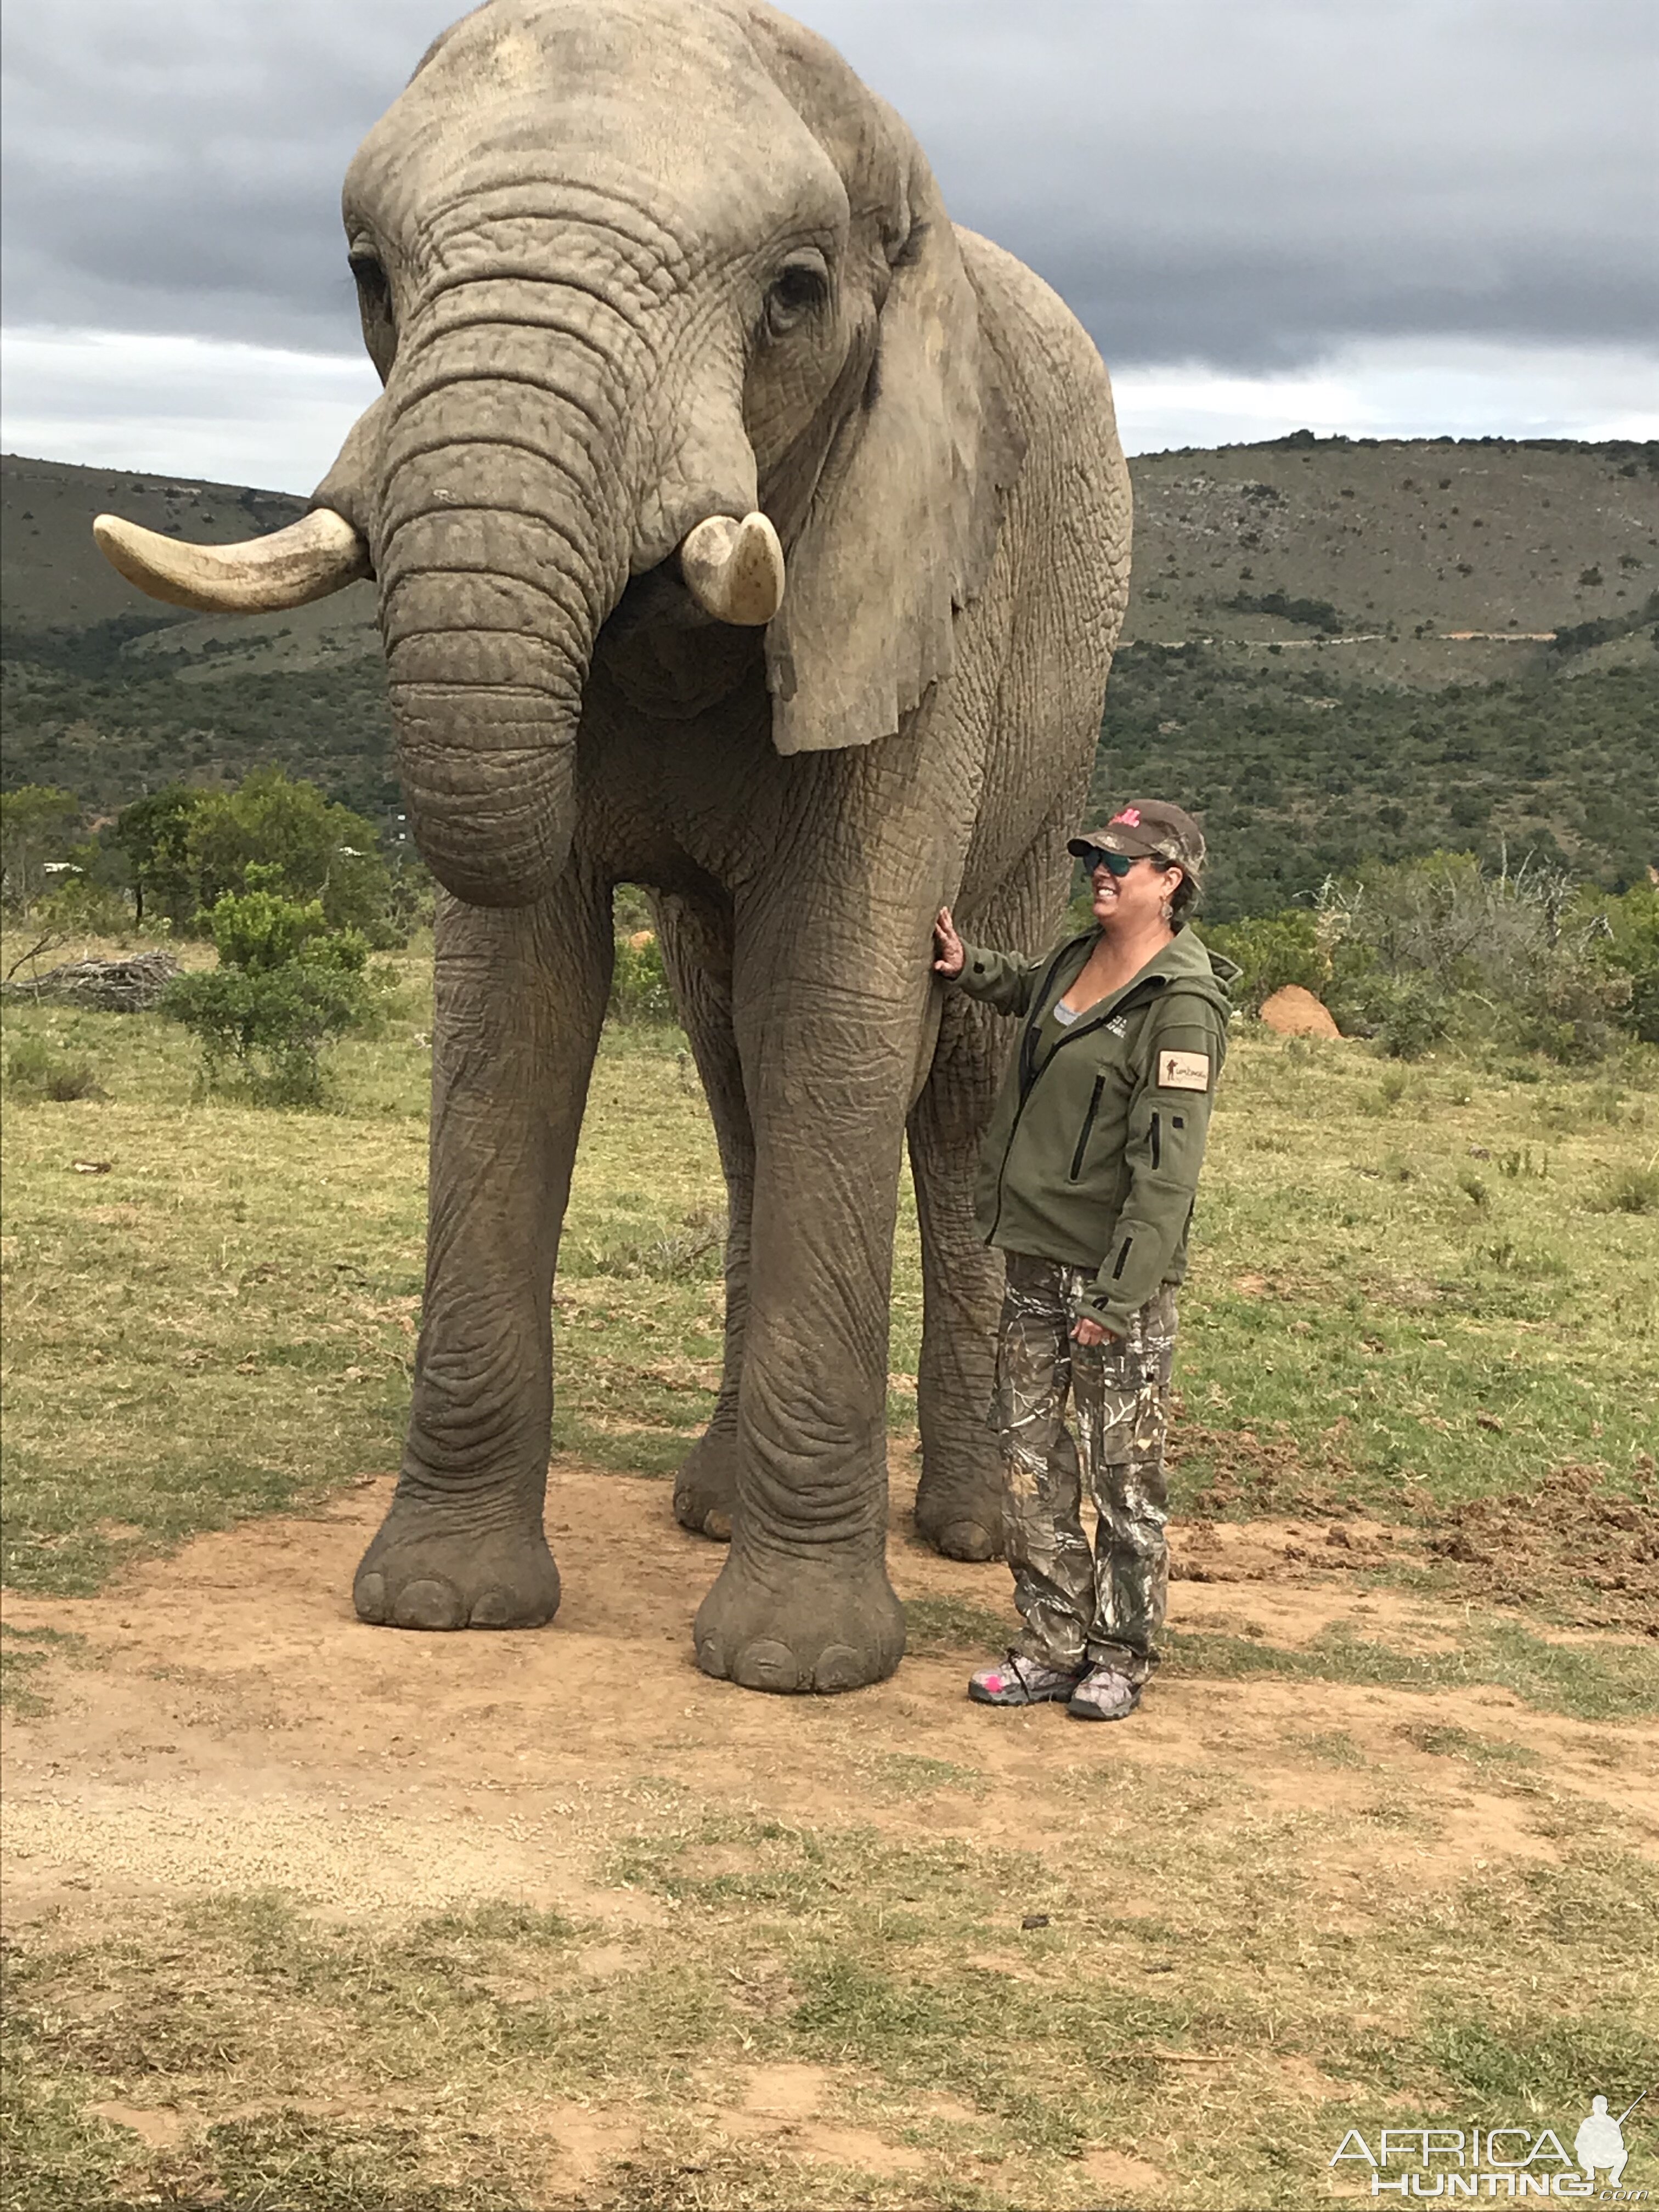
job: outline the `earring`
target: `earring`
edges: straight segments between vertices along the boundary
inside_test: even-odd
[[[1170,924],[1173,918],[1172,901],[1167,898],[1162,903],[1160,908],[1160,918],[1164,926]]]

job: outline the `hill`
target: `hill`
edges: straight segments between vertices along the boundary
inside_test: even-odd
[[[1134,592],[1104,721],[1097,795],[1163,787],[1203,810],[1218,854],[1212,911],[1231,915],[1296,896],[1363,853],[1407,854],[1441,844],[1543,852],[1611,884],[1629,882],[1659,855],[1659,444],[1316,439],[1300,433],[1271,444],[1158,453],[1132,463],[1137,503]],[[233,778],[261,760],[308,776],[359,810],[386,817],[398,807],[370,586],[288,614],[244,620],[180,616],[141,597],[96,556],[88,524],[105,507],[178,536],[215,542],[274,529],[301,512],[301,501],[257,489],[8,457],[0,466],[0,597],[8,737],[5,782],[61,781],[100,813],[166,781]]]

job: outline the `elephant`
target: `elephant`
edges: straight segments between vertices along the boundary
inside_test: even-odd
[[[972,1171],[1006,1053],[991,1021],[933,975],[931,921],[945,902],[976,941],[1037,945],[1058,927],[1127,587],[1131,502],[1107,374],[1093,343],[1053,291],[1001,248],[951,223],[916,140],[827,42],[758,0],[490,0],[437,39],[349,166],[343,210],[365,343],[383,384],[298,523],[243,546],[189,547],[100,516],[98,542],[147,591],[191,607],[284,607],[374,576],[408,822],[439,884],[426,1296],[402,1471],[353,1586],[362,1620],[414,1629],[534,1627],[553,1618],[560,1583],[543,1530],[552,1407],[552,1282],[585,1098],[608,999],[615,885],[643,885],[713,1119],[729,1196],[724,1372],[713,1417],[676,1478],[678,1518],[729,1547],[694,1620],[695,1658],[707,1673],[757,1690],[837,1692],[885,1678],[902,1658],[905,1620],[886,1572],[889,1305],[901,1162],[908,1140],[925,1261],[918,1528],[942,1554],[976,1561],[1000,1552],[1001,1470],[988,1420],[1002,1265],[973,1229]]]

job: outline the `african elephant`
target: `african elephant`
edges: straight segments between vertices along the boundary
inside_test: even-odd
[[[552,1394],[550,1291],[584,1100],[608,996],[615,884],[651,890],[671,979],[711,1106],[730,1194],[725,1376],[714,1419],[678,1477],[680,1520],[732,1543],[694,1626],[700,1665],[753,1688],[838,1691],[885,1676],[902,1656],[904,1621],[885,1573],[888,1307],[901,1148],[908,1133],[926,1259],[919,1525],[945,1554],[984,1559],[999,1548],[1000,1478],[986,1419],[1001,1268],[972,1228],[969,1179],[1004,1050],[987,1018],[932,980],[930,921],[946,901],[976,940],[1036,945],[1056,927],[1128,578],[1129,495],[1106,375],[1093,344],[1045,284],[994,245],[952,226],[911,134],[823,40],[757,0],[492,0],[438,40],[350,166],[343,210],[365,338],[384,385],[298,525],[241,548],[183,548],[101,517],[100,542],[147,589],[195,606],[290,605],[374,574],[410,823],[439,882],[427,1293],[406,1452],[395,1497],[355,1579],[361,1617],[410,1628],[534,1626],[553,1616],[560,1585],[542,1528]]]

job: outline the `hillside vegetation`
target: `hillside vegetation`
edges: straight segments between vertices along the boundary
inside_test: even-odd
[[[1449,845],[1492,856],[1535,852],[1616,889],[1638,879],[1659,854],[1659,784],[1650,735],[1659,720],[1659,445],[1317,440],[1302,433],[1272,444],[1145,456],[1132,464],[1137,501],[1133,599],[1105,714],[1097,797],[1164,787],[1203,812],[1218,853],[1210,910],[1222,919],[1283,905],[1361,856],[1403,857]],[[283,495],[8,457],[3,464],[5,782],[64,785],[96,817],[172,781],[234,781],[254,765],[277,765],[389,826],[398,806],[370,586],[289,614],[242,619],[179,616],[142,598],[95,555],[89,520],[105,507],[179,537],[213,541],[258,533],[294,519],[304,503]]]

